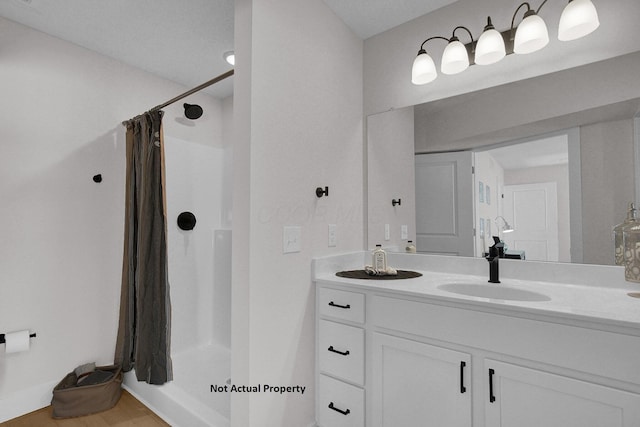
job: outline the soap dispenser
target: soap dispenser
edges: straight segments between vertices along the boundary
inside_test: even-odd
[[[415,253],[417,252],[416,247],[413,243],[412,240],[408,240],[407,243],[405,250],[408,253]]]
[[[384,271],[387,269],[387,265],[386,252],[382,249],[382,245],[377,244],[375,249],[372,254],[373,256],[373,268],[377,271]]]
[[[637,220],[636,215],[636,210],[633,202],[630,202],[628,206],[627,218],[621,223],[617,225],[613,228],[614,250],[615,265],[625,265],[624,244],[624,232],[634,226],[640,224]]]

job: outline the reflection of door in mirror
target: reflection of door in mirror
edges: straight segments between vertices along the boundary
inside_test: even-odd
[[[524,252],[526,260],[571,262],[571,249],[570,215],[575,212],[570,212],[569,156],[568,133],[560,133],[555,135],[529,139],[525,142],[506,145],[476,153],[476,175],[486,180],[493,176],[498,183],[498,189],[500,206],[493,212],[494,216],[502,216],[515,230],[507,234],[498,235],[510,249]],[[496,224],[499,233],[502,224]]]
[[[526,255],[526,259],[536,261],[559,261],[558,212],[557,183],[553,182],[538,183],[515,185],[504,185],[504,219],[513,226],[514,231],[502,237],[508,248],[523,251]]]
[[[416,197],[416,246],[418,252],[429,253],[468,256],[474,256],[474,245],[473,228],[474,220],[472,163],[474,154],[470,151],[458,152],[415,155]]]

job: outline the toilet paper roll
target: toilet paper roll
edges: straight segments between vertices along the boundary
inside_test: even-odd
[[[25,351],[28,351],[30,347],[30,334],[29,330],[23,330],[5,334],[5,349],[6,353],[13,353]]]

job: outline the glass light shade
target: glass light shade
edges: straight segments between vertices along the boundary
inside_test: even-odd
[[[235,56],[234,51],[228,51],[223,54],[225,61],[231,65],[235,65]]]
[[[564,9],[561,16],[559,25],[558,36],[559,40],[564,41],[574,40],[587,35],[594,31],[600,25],[596,9],[591,0],[572,0]]]
[[[437,76],[437,72],[434,61],[425,51],[421,50],[418,55],[414,61],[412,69],[412,83],[416,85],[421,85],[429,83],[434,80]]]
[[[541,49],[547,45],[549,41],[548,32],[545,22],[542,18],[535,14],[531,14],[525,18],[517,28],[514,43],[514,52],[517,54],[525,54],[534,52]]]
[[[441,72],[448,75],[456,74],[466,70],[469,66],[469,59],[467,50],[465,47],[460,41],[454,40],[447,45],[443,53],[441,67]]]
[[[487,65],[495,63],[505,57],[506,51],[503,37],[496,29],[490,29],[484,31],[477,42],[475,54],[475,63],[481,65]]]

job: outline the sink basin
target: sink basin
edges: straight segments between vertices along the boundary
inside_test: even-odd
[[[482,284],[460,283],[450,283],[438,286],[438,289],[449,292],[464,295],[478,297],[493,299],[517,301],[548,301],[552,299],[543,294],[531,291],[511,287],[497,284]]]

